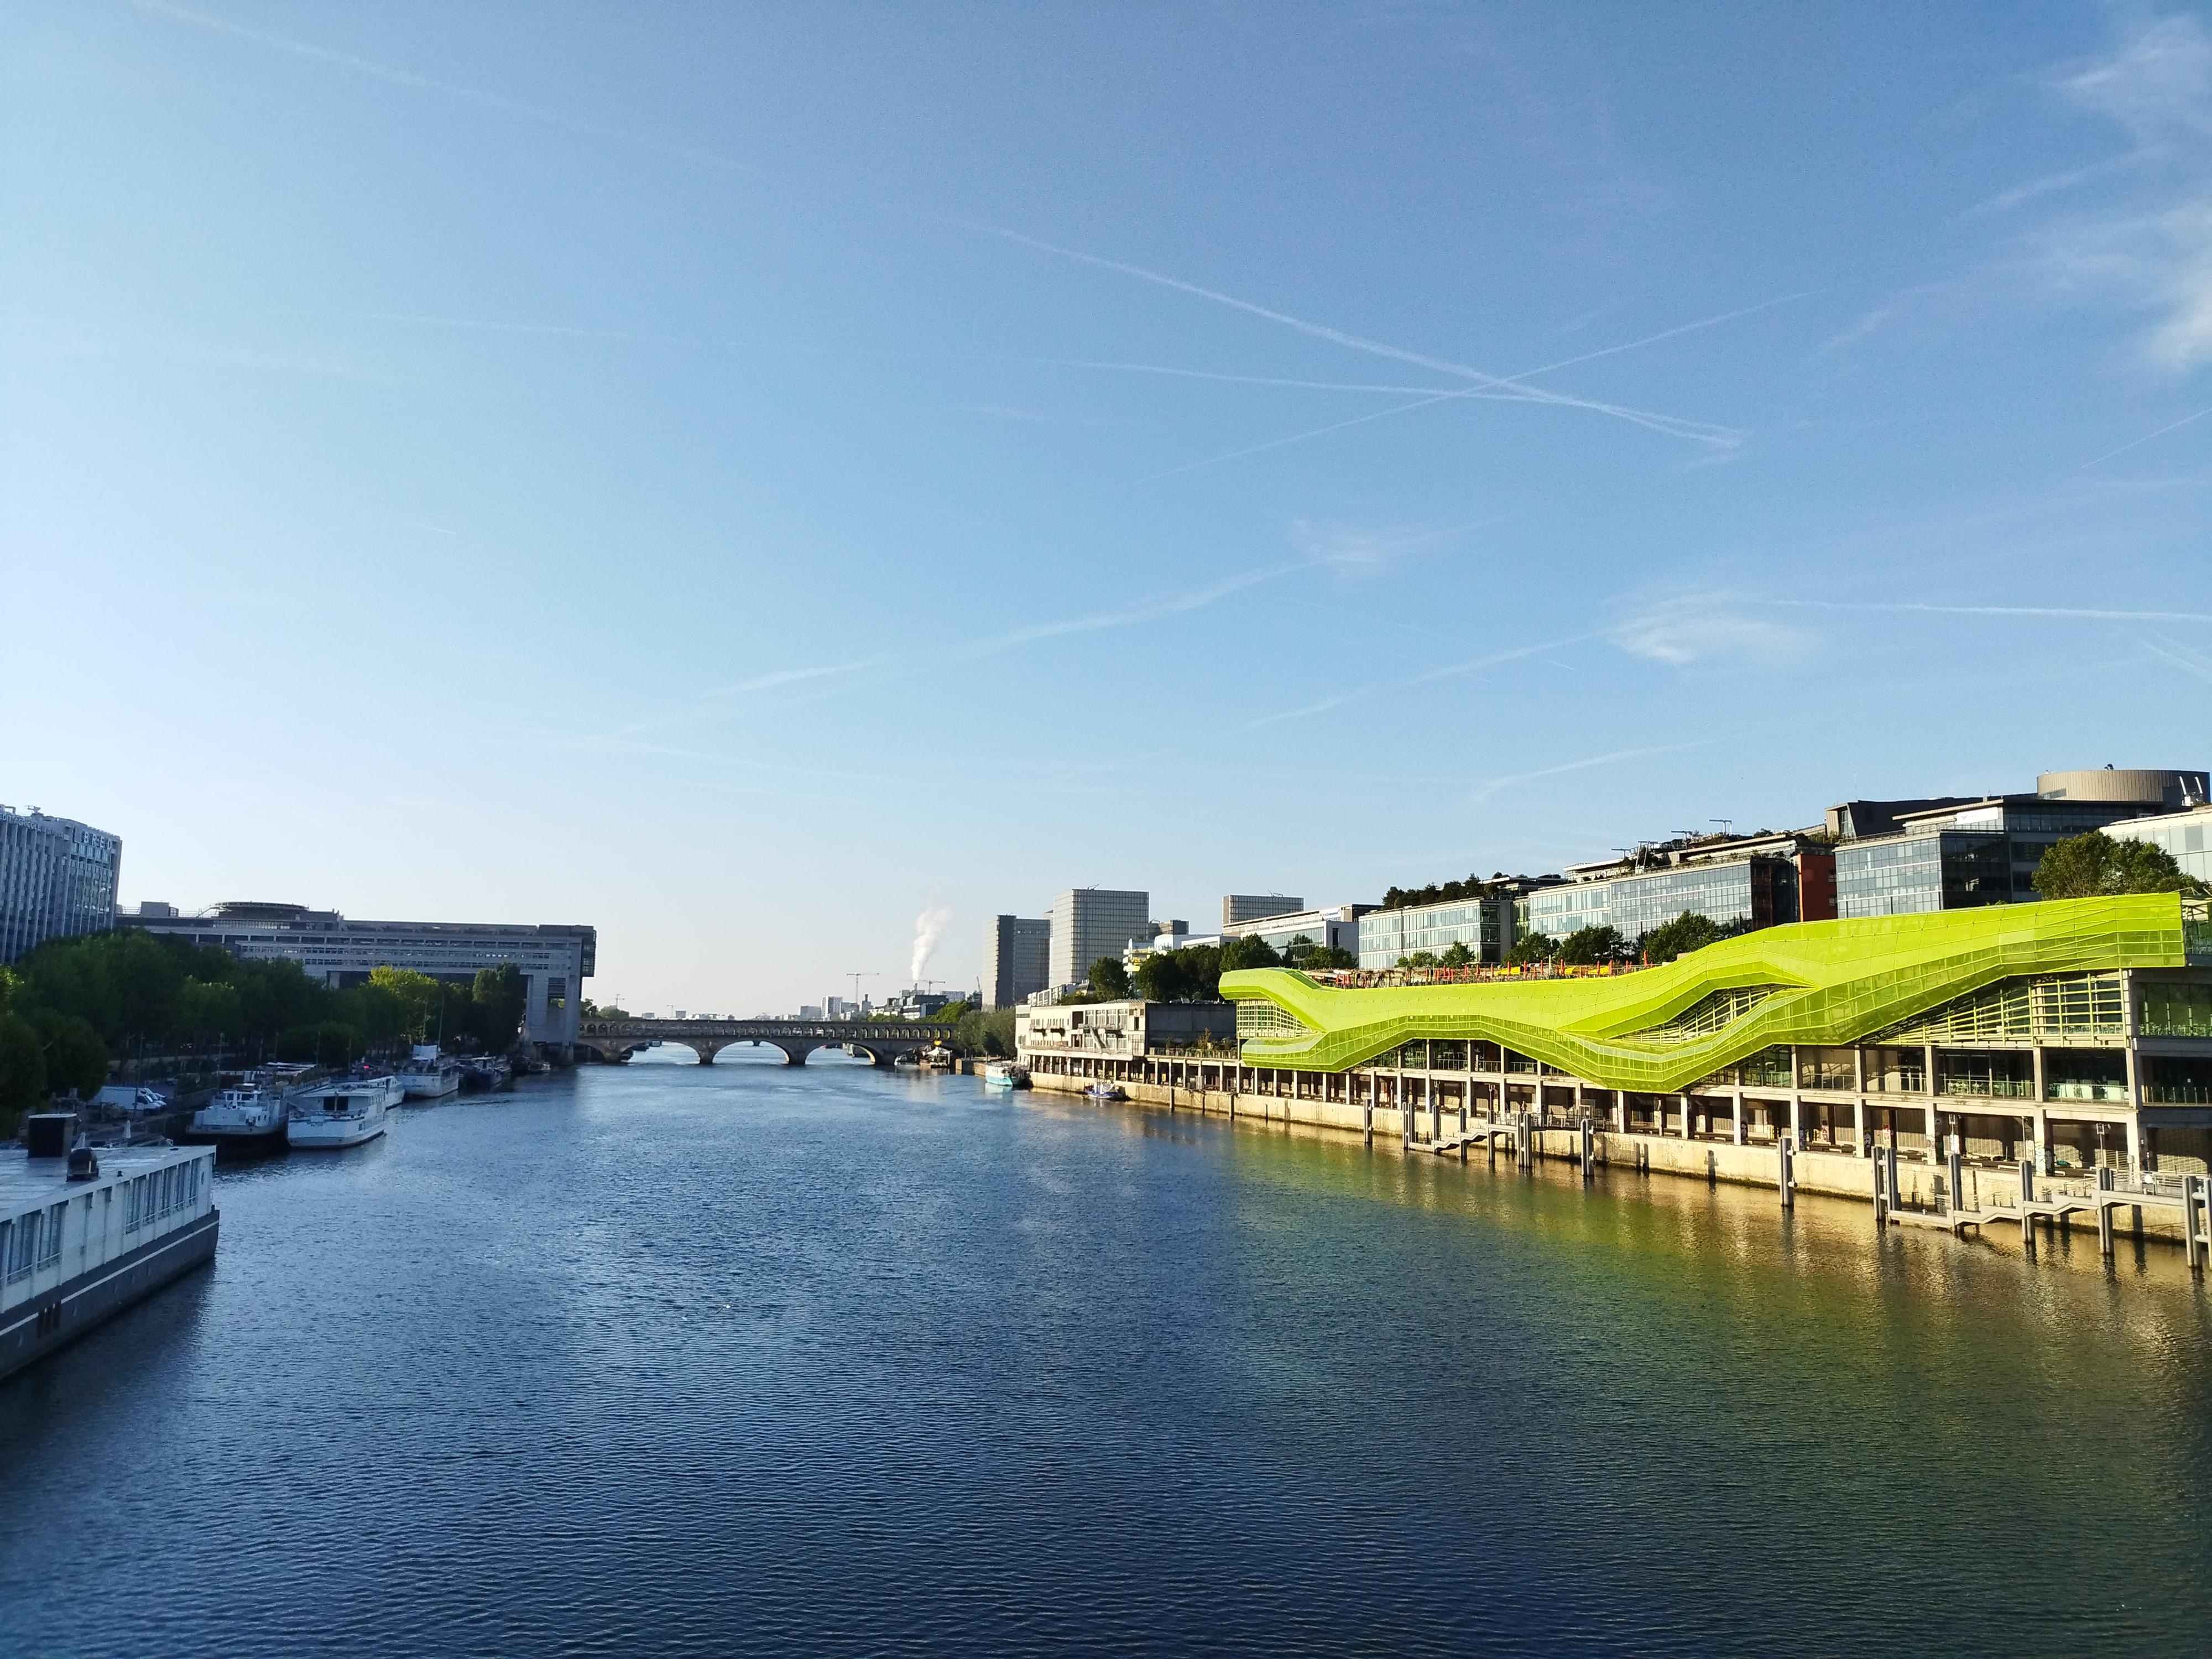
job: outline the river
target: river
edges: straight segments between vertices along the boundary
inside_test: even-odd
[[[1463,1164],[1332,1137],[816,1061],[794,1073],[740,1050],[711,1068],[641,1060],[407,1110],[379,1144],[222,1173],[218,1261],[0,1390],[0,1652],[178,1655],[1301,1650],[1573,1653],[2197,1651],[2212,1608],[2212,1316],[2174,1249],[2129,1245],[2108,1270],[2089,1231],[2040,1256],[1927,1234],[1877,1239],[1865,1206],[1808,1200],[1786,1220],[1765,1194],[1661,1177]]]

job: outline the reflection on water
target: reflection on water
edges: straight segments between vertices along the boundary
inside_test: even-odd
[[[1345,1138],[880,1073],[820,1057],[795,1074],[737,1049],[710,1068],[641,1061],[408,1112],[379,1146],[222,1176],[225,1238],[217,1267],[0,1390],[0,1650],[285,1654],[327,1640],[364,1653],[1216,1648],[1655,1652],[2048,1650],[2100,1640],[2193,1650],[2207,1610],[2209,1321],[2177,1249],[2130,1244],[2108,1268],[2088,1231],[2027,1261],[2013,1240],[1875,1232],[1867,1206],[1650,1176],[1442,1159]]]

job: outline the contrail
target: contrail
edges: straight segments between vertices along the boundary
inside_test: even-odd
[[[1470,804],[1483,805],[1495,793],[1512,785],[1563,775],[1619,762],[1676,752],[1712,744],[1722,740],[1717,738],[1678,744],[1622,750],[1517,775],[1510,775],[1489,780],[1476,789]]]
[[[2212,407],[2208,407],[2131,441],[2083,464],[2075,471],[2086,470],[2211,414]]]
[[[966,221],[946,220],[959,228],[1155,284],[1276,323],[1315,338],[1472,381],[1483,388],[1510,393],[1517,398],[1587,410],[1627,421],[1667,434],[1711,444],[1727,445],[1740,441],[1741,434],[1723,427],[1550,392],[1466,365],[1418,353],[1305,319],[1146,268],[1053,244],[1006,228]]]
[[[138,9],[301,58],[339,67],[408,89],[434,93],[585,135],[606,139],[769,182],[782,182],[765,171],[709,151],[565,113],[482,88],[450,82],[246,26],[164,0],[132,0]]]
[[[2212,623],[2212,614],[2171,611],[2136,611],[2091,608],[1946,605],[1911,602],[1852,602],[1802,599],[1772,599],[1751,602],[1778,606],[1875,612],[1952,615],[2033,619],[2124,622],[2175,622]]]
[[[1638,349],[1674,337],[1717,325],[1810,296],[1812,291],[1807,290],[1781,296],[1669,329],[1630,343],[1613,346],[1522,372],[1513,379],[1523,380],[1589,362]]]

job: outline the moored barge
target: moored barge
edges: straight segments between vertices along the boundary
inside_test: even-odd
[[[166,1146],[64,1150],[75,1117],[62,1113],[33,1117],[27,1127],[33,1156],[0,1158],[0,1378],[71,1340],[214,1256],[221,1219],[213,1202],[214,1148]]]

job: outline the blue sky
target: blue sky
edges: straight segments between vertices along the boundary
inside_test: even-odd
[[[595,922],[602,996],[747,1013],[816,1000],[854,969],[904,981],[919,915],[950,912],[928,977],[973,981],[987,919],[1079,883],[1149,888],[1157,914],[1206,922],[1229,890],[1340,902],[1471,871],[1542,870],[1687,826],[1804,824],[1843,797],[2025,787],[2041,768],[2208,764],[2212,591],[2212,28],[2200,12],[2132,7],[820,7],[179,3],[0,4],[0,794],[123,834],[125,898],[290,897],[362,915]]]

